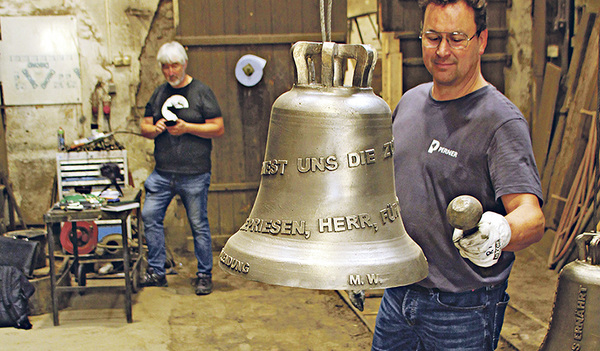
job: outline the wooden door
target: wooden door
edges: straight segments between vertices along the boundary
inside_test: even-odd
[[[292,44],[297,41],[321,41],[320,0],[179,0],[179,22],[176,39],[188,48],[189,61],[188,73],[210,86],[215,93],[222,109],[227,134],[214,141],[213,154],[212,184],[209,193],[209,219],[214,237],[229,236],[238,230],[250,213],[258,188],[266,144],[271,107],[277,97],[292,87],[294,76],[290,50]],[[262,80],[254,87],[246,87],[237,82],[233,71],[239,58],[247,54],[252,54],[263,58],[267,61]],[[332,23],[332,41],[344,43],[346,39],[346,0],[333,0]]]

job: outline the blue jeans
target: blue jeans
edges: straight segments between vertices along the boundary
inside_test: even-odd
[[[144,204],[141,214],[144,226],[144,232],[148,249],[148,265],[153,268],[155,273],[161,275],[165,274],[166,251],[164,227],[164,220],[167,208],[174,196],[179,195],[183,202],[192,231],[194,242],[194,252],[198,262],[197,272],[211,275],[213,265],[211,236],[207,213],[207,202],[211,173],[207,173],[196,175],[170,174],[154,170],[145,181],[145,197]]]
[[[497,286],[459,293],[450,293],[432,289],[408,286],[386,289],[377,315],[372,350],[427,351],[489,351],[496,349],[498,342],[509,297],[506,292],[507,282]]]

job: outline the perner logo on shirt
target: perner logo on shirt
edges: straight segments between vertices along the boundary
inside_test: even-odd
[[[178,118],[177,114],[177,110],[185,108],[189,108],[189,102],[184,96],[176,94],[169,97],[164,103],[161,109],[161,113],[164,118],[168,121],[176,121]]]
[[[441,145],[439,141],[433,138],[432,142],[429,147],[428,152],[429,153],[437,152],[446,155],[456,158],[458,156],[458,152],[447,148],[442,146]]]

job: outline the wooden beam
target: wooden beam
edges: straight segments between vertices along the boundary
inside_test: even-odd
[[[536,162],[540,175],[543,171],[543,168],[545,164],[550,142],[550,137],[554,121],[556,100],[557,98],[561,76],[561,68],[551,63],[547,63],[544,76],[541,98],[542,103],[538,104],[538,108],[532,120],[532,143]]]
[[[561,147],[552,170],[552,175],[547,193],[561,197],[567,197],[580,162],[587,144],[590,120],[580,113],[581,109],[590,110],[597,106],[595,99],[597,94],[599,36],[600,27],[597,21],[587,43],[587,51],[582,65],[582,69],[574,95],[568,109],[564,134],[560,142]],[[543,208],[548,228],[557,225],[564,205],[550,198]]]
[[[259,186],[259,182],[245,182],[241,183],[217,183],[209,185],[209,192],[222,192],[235,191],[254,190],[258,190]]]
[[[382,97],[388,104],[392,110],[396,107],[403,93],[402,78],[402,54],[400,51],[400,44],[398,39],[396,39],[393,32],[381,32],[382,48]]]
[[[290,33],[286,34],[262,34],[240,35],[221,35],[199,36],[176,36],[176,38],[182,45],[194,47],[211,46],[224,46],[247,45],[261,45],[284,44],[290,44],[299,41],[312,41],[321,42],[322,38],[321,33]],[[333,32],[331,36],[333,42],[346,42],[346,32]]]
[[[542,92],[542,88],[545,64],[546,60],[546,0],[534,0],[533,5],[533,12],[532,35],[534,39],[532,47],[532,65],[535,87],[532,111],[537,111],[539,106]]]

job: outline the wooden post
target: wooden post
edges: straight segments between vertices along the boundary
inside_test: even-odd
[[[395,38],[395,34],[392,32],[381,32],[382,48],[382,97],[388,104],[392,110],[396,107],[402,95],[402,54],[400,51],[400,46],[399,39]]]

